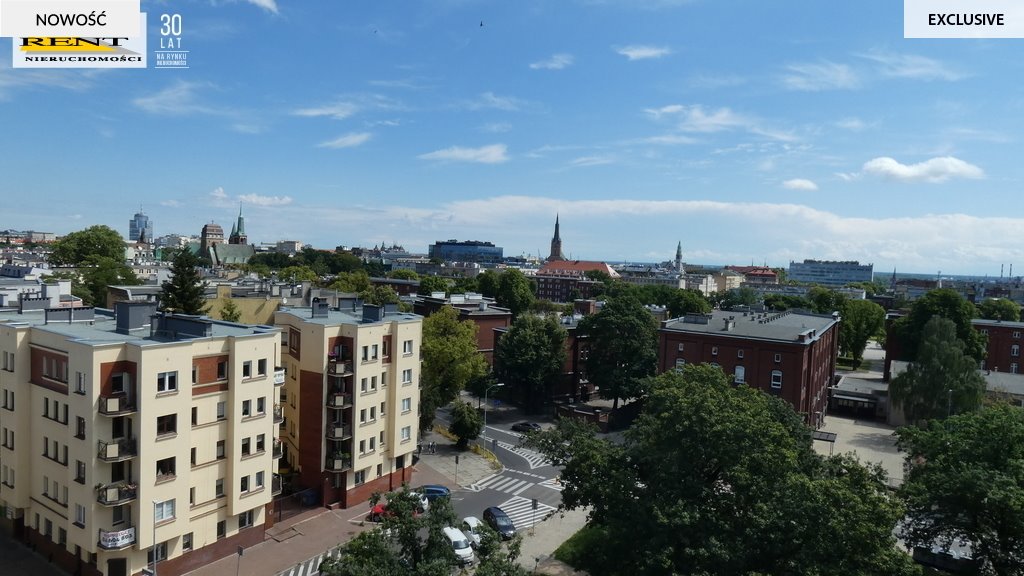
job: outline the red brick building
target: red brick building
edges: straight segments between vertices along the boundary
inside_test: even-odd
[[[1024,322],[1017,322],[981,319],[972,319],[972,327],[987,337],[986,357],[980,364],[981,369],[993,372],[1017,374],[1024,373],[1024,367],[1021,360],[1022,348],[1024,348]],[[892,376],[892,361],[901,359],[903,353],[901,344],[891,329],[892,325],[901,315],[897,313],[890,313],[887,317],[888,328],[886,342],[885,377],[888,381]]]
[[[790,311],[779,313],[762,313],[717,311],[706,315],[692,315],[663,322],[659,336],[659,373],[690,363],[706,363],[718,366],[737,383],[743,383],[785,400],[815,428],[822,424],[828,400],[828,388],[834,380],[839,337],[839,317]]]
[[[426,317],[436,312],[446,305],[455,308],[459,313],[460,320],[472,322],[477,325],[477,350],[482,354],[489,365],[493,365],[493,354],[495,346],[495,329],[510,327],[512,320],[512,313],[506,308],[495,306],[493,299],[484,297],[478,294],[454,294],[446,298],[419,296],[413,304],[414,313]]]
[[[588,401],[595,392],[595,388],[587,379],[584,368],[584,362],[586,355],[587,336],[581,334],[577,328],[581,316],[564,316],[559,322],[567,332],[566,345],[566,358],[560,379],[552,388],[548,402],[558,402],[567,400],[583,402]],[[509,330],[505,327],[494,329],[494,339],[496,346],[500,346],[500,338]]]

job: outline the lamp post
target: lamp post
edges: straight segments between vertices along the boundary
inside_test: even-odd
[[[487,418],[487,397],[490,389],[498,387],[503,387],[505,383],[496,383],[485,388],[484,401],[483,424],[483,431],[486,436]]]

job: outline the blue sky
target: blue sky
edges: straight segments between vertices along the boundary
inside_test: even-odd
[[[140,205],[153,220],[156,234],[195,234],[210,220],[228,229],[241,204],[251,242],[298,239],[322,248],[396,242],[419,252],[436,239],[490,240],[510,255],[547,253],[555,213],[561,214],[564,251],[573,258],[642,261],[670,260],[680,240],[688,263],[787,265],[791,259],[854,259],[875,264],[876,271],[999,274],[1001,264],[1024,266],[1020,198],[1024,91],[1019,40],[905,40],[901,2],[576,0],[374,2],[294,0],[141,2],[149,17],[150,51],[159,40],[158,15],[169,11],[183,15],[183,47],[191,50],[189,70],[12,70],[9,57],[0,55],[0,190],[0,227],[67,232],[100,222],[127,234],[128,221]],[[0,54],[7,54],[12,40],[0,38]]]

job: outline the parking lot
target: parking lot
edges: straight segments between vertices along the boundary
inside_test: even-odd
[[[897,450],[894,432],[895,428],[879,422],[829,415],[820,431],[836,433],[835,444],[816,440],[813,447],[820,453],[828,455],[831,451],[836,454],[854,452],[862,462],[880,463],[886,471],[893,486],[901,484],[903,479],[903,470],[904,454]]]

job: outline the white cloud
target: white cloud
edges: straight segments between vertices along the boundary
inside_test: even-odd
[[[505,122],[494,122],[485,124],[479,127],[480,131],[488,133],[504,133],[512,130],[512,124]]]
[[[826,61],[815,63],[806,63],[794,64],[787,66],[788,74],[784,75],[782,79],[784,85],[789,89],[804,91],[817,91],[841,89],[852,89],[860,86],[860,80],[857,74],[847,65]]]
[[[566,53],[558,53],[545,60],[534,62],[528,65],[532,69],[541,69],[558,70],[563,69],[573,64],[574,60],[573,55]]]
[[[909,54],[898,54],[882,52],[871,52],[860,56],[879,64],[881,73],[885,76],[890,77],[930,80],[955,81],[963,79],[965,75],[948,67],[940,61],[921,56]]]
[[[854,132],[859,132],[864,130],[869,126],[862,120],[855,117],[849,117],[841,119],[834,123],[837,127]]]
[[[692,144],[697,142],[696,139],[688,136],[672,134],[668,134],[666,135],[661,135],[648,137],[627,141],[626,144],[643,144],[666,145],[671,145]]]
[[[465,107],[471,110],[496,109],[506,111],[517,111],[525,105],[524,101],[514,97],[508,96],[499,96],[489,91],[483,93],[476,99],[471,101],[465,102]]]
[[[434,160],[456,162],[468,162],[490,164],[502,163],[508,161],[507,148],[505,144],[494,144],[476,148],[470,148],[455,146],[420,155],[417,157],[426,160]]]
[[[786,189],[798,191],[818,191],[818,185],[809,179],[802,179],[798,178],[784,181],[781,185]]]
[[[276,0],[244,0],[247,2],[275,14],[278,14],[278,8]]]
[[[614,48],[616,52],[624,56],[630,61],[646,59],[656,59],[671,54],[671,49],[667,47],[661,47],[646,45],[631,45],[627,46]]]
[[[298,109],[292,112],[293,115],[307,117],[327,117],[340,120],[347,118],[356,113],[360,109],[357,105],[351,102],[344,101],[322,106]]]
[[[238,197],[239,201],[249,204],[260,206],[285,206],[291,204],[294,200],[289,196],[266,196],[255,194],[245,194]]]
[[[224,200],[228,199],[228,196],[222,187],[218,187],[211,191],[210,196],[215,200]]]
[[[320,143],[317,147],[336,148],[346,148],[359,146],[372,138],[372,134],[367,132],[360,133],[348,133],[332,140]]]
[[[644,109],[646,113],[655,120],[670,120],[675,121],[678,130],[687,133],[712,133],[736,130],[744,131],[773,140],[785,142],[792,142],[799,139],[791,133],[765,126],[761,120],[737,113],[726,107],[714,109],[707,109],[700,105],[684,105],[674,104],[658,108]]]
[[[168,200],[164,200],[159,203],[162,206],[172,208],[177,208],[183,205],[180,201],[176,200],[170,199]]]
[[[609,164],[614,162],[614,158],[607,156],[586,156],[580,157],[574,159],[569,162],[570,166],[575,167],[582,167],[595,166]]]
[[[941,183],[953,178],[962,178],[977,179],[985,177],[982,169],[957,158],[948,156],[934,158],[915,164],[903,164],[890,157],[881,157],[875,158],[865,163],[862,168],[864,173],[905,182],[918,182]]]
[[[132,102],[135,106],[148,113],[162,115],[181,116],[195,114],[217,114],[222,113],[217,110],[200,102],[198,96],[199,89],[210,85],[203,83],[178,80],[170,86],[160,89],[152,95],[135,98]]]

